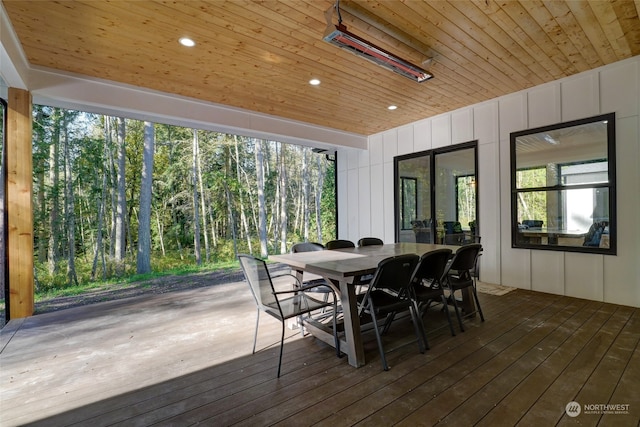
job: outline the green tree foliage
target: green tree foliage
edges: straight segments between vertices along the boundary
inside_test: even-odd
[[[323,154],[313,153],[309,147],[289,146],[282,150],[282,143],[208,131],[197,130],[199,171],[194,178],[194,131],[187,128],[155,123],[155,145],[150,220],[151,266],[154,271],[167,267],[188,267],[197,264],[194,251],[195,233],[199,230],[201,242],[209,241],[211,262],[233,261],[237,252],[252,252],[260,255],[262,245],[268,254],[277,253],[303,238],[306,229],[310,240],[316,240],[319,234],[324,241],[334,238],[336,227],[334,162]],[[143,164],[144,122],[125,119],[126,259],[122,271],[114,258],[114,234],[117,191],[117,127],[115,118],[36,105],[33,124],[35,253],[37,285],[41,290],[69,286],[67,268],[74,265],[79,282],[134,274],[136,269],[136,249],[138,245],[139,207]],[[262,145],[262,168],[264,181],[264,205],[258,204],[257,143]],[[259,225],[261,214],[265,219],[266,235],[260,237]],[[73,263],[69,262],[69,237],[74,242]],[[73,206],[73,218],[64,217],[64,206]],[[194,206],[194,179],[202,180],[196,183],[198,206]],[[316,202],[320,200],[319,222],[316,218]],[[281,180],[281,170],[286,174],[286,181]],[[62,150],[65,137],[68,150]],[[306,171],[301,165],[306,156]],[[286,200],[283,211],[280,200]]]

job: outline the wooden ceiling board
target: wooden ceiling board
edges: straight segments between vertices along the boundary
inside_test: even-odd
[[[31,65],[108,80],[364,135],[372,134],[594,68],[640,54],[640,0],[583,1],[535,0],[477,0],[433,1],[341,0],[341,16],[350,31],[418,65],[427,57],[434,57],[429,69],[436,77],[420,85],[321,40],[327,26],[325,12],[334,6],[333,0],[195,1],[49,1],[45,3],[25,0],[3,0],[3,5]],[[183,48],[176,40],[186,34],[198,42],[194,49]],[[314,76],[323,82],[316,88],[307,83]],[[398,110],[390,112],[385,107],[398,104]],[[332,24],[338,19],[334,12]]]

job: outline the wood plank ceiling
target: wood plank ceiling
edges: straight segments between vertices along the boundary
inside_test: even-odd
[[[629,0],[606,1],[468,0],[444,1],[340,1],[341,18],[350,31],[418,65],[428,58],[434,58],[428,68],[436,78],[419,84],[322,41],[327,24],[324,13],[334,5],[333,0],[197,1],[152,2],[148,1],[2,1],[31,65],[100,78],[352,132],[368,135],[614,62],[640,54],[640,2]],[[191,49],[177,44],[181,36],[189,36],[198,43]],[[307,84],[311,78],[321,79],[319,87]],[[399,106],[394,112],[386,109],[391,104]]]

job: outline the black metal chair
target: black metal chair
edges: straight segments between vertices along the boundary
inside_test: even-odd
[[[369,246],[379,245],[383,245],[384,243],[381,239],[373,237],[364,237],[366,238],[361,238],[357,243],[358,247]]]
[[[453,325],[443,287],[443,277],[452,253],[451,249],[440,249],[428,252],[422,255],[412,275],[411,282],[411,297],[415,300],[418,307],[421,319],[432,303],[437,302],[442,303],[449,325],[452,336],[455,336]]]
[[[326,249],[331,250],[347,248],[355,248],[355,244],[352,241],[340,239],[335,239],[337,240],[332,240],[327,242],[325,245]]]
[[[479,314],[483,322],[484,318],[477,293],[476,283],[472,274],[477,262],[477,258],[482,248],[482,244],[470,244],[461,247],[457,250],[453,258],[446,268],[443,281],[445,288],[449,290],[450,294],[450,299],[454,306],[461,331],[464,331],[462,320],[459,307],[455,297],[455,292],[462,289],[470,288],[472,292],[476,305],[476,310]],[[464,313],[468,315],[473,313]]]
[[[249,284],[257,306],[257,316],[253,347],[253,353],[255,353],[260,314],[261,310],[282,322],[282,331],[277,376],[280,377],[285,331],[285,321],[291,318],[298,317],[304,322],[305,316],[310,317],[312,312],[328,307],[333,307],[332,325],[337,357],[340,357],[340,352],[336,318],[337,310],[337,301],[335,293],[331,290],[333,297],[333,302],[325,302],[316,299],[305,293],[317,285],[295,287],[289,290],[277,291],[274,286],[271,276],[264,261],[251,255],[239,254],[238,258],[246,279]],[[303,323],[300,324],[301,333],[304,333]],[[292,275],[290,276],[297,281],[296,277]]]
[[[366,293],[359,296],[359,314],[361,318],[365,315],[370,315],[376,337],[384,371],[389,370],[382,341],[380,327],[377,322],[382,316],[388,321],[392,320],[394,314],[408,310],[410,311],[414,326],[420,352],[424,353],[426,340],[415,302],[409,296],[409,290],[411,275],[419,259],[414,253],[386,258],[379,263],[376,272]]]

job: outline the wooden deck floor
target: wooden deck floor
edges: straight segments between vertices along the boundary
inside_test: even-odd
[[[574,424],[610,426],[638,426],[640,419],[640,309],[519,290],[500,296],[479,294],[487,320],[468,319],[466,332],[450,336],[441,312],[434,310],[426,315],[430,350],[420,355],[408,320],[397,322],[385,338],[390,370],[382,371],[373,334],[365,334],[367,366],[356,370],[321,341],[288,331],[281,379],[276,378],[279,323],[262,315],[258,344],[261,351],[251,355],[255,310],[246,283],[231,283],[225,285],[110,302],[39,315],[10,323],[1,331],[0,378],[0,425],[77,425],[231,425],[321,425],[325,426],[370,425],[540,426]],[[582,413],[576,417],[566,416],[565,407],[571,401],[579,402]],[[617,404],[609,409],[627,413],[608,413],[603,404]]]

